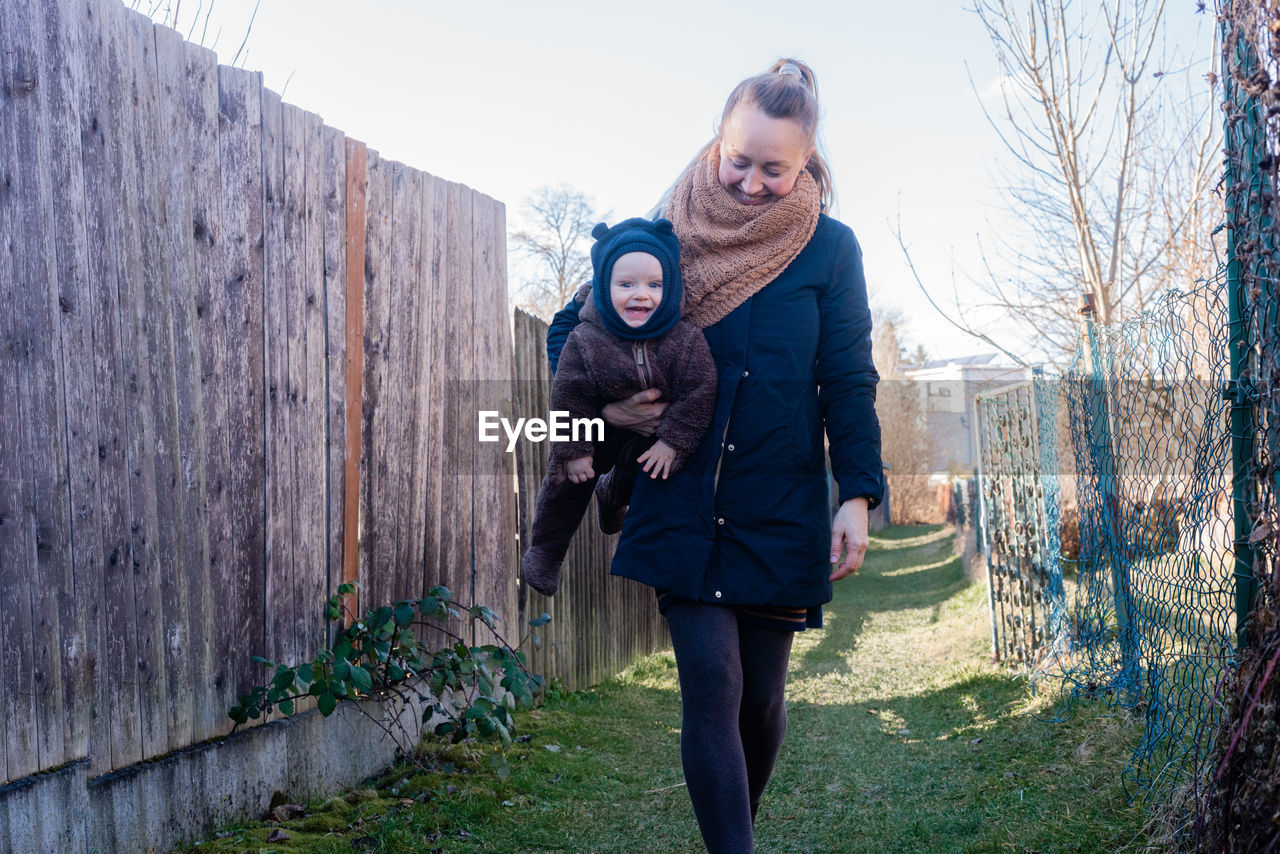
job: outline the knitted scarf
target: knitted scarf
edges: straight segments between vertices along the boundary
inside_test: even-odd
[[[816,229],[820,208],[819,187],[807,170],[802,170],[790,194],[759,206],[742,205],[718,181],[719,145],[712,145],[676,183],[665,211],[681,244],[680,264],[684,282],[685,318],[703,328],[715,324],[777,277],[805,247]]]

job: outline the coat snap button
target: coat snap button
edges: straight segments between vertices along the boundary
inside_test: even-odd
[[[717,524],[722,525],[726,522],[725,521],[724,517],[718,517],[716,521],[717,521]]]
[[[742,373],[742,377],[745,378],[749,376],[749,371],[745,369]]]
[[[735,448],[734,444],[729,444],[727,447],[728,451],[732,452],[733,450],[734,452]]]
[[[717,599],[722,598],[722,592],[717,590],[714,595]]]

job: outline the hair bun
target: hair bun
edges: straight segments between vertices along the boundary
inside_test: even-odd
[[[778,75],[795,76],[803,81],[804,76],[802,71],[798,65],[788,59],[777,70]]]
[[[592,231],[592,237],[597,240],[601,239],[608,231],[609,229],[608,225],[604,222],[600,222],[595,225]]]

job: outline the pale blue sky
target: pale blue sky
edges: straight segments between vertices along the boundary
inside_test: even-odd
[[[732,85],[785,54],[805,59],[817,72],[824,113],[823,136],[839,194],[835,215],[853,227],[863,246],[873,304],[899,310],[908,322],[908,336],[935,357],[989,351],[990,347],[956,332],[923,300],[890,227],[899,210],[916,265],[937,300],[952,302],[952,264],[978,271],[977,234],[991,235],[1010,216],[998,207],[994,163],[1003,154],[969,82],[985,93],[998,84],[993,51],[967,0],[900,0],[896,2],[737,1],[732,3],[651,0],[643,4],[557,1],[476,3],[396,0],[262,0],[241,65],[263,71],[266,85],[295,103],[389,157],[489,194],[507,204],[509,223],[517,220],[522,199],[539,185],[566,182],[587,193],[617,218],[645,213],[712,131]],[[221,62],[230,62],[243,37],[255,0],[215,0],[204,44],[215,44]],[[1188,41],[1213,25],[1189,0],[1178,0],[1169,11],[1171,25]],[[177,19],[185,36],[201,0],[182,0]],[[982,330],[1016,348],[1016,332],[990,320]],[[982,298],[961,282],[961,298],[973,304]],[[191,39],[200,41],[203,13]]]

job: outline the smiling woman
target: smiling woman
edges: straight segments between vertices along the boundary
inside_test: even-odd
[[[786,58],[735,87],[726,104],[719,132],[677,181],[663,209],[680,241],[685,319],[702,328],[718,371],[717,402],[711,429],[683,468],[667,479],[637,481],[623,525],[611,572],[652,585],[672,636],[682,695],[681,758],[688,791],[709,852],[751,852],[755,818],[786,730],[785,677],[794,632],[821,624],[821,606],[832,598],[832,583],[858,570],[867,544],[867,512],[882,496],[878,422],[874,405],[877,375],[871,360],[870,320],[860,248],[850,229],[823,214],[831,192],[830,174],[815,145],[819,111],[813,74],[803,62]],[[651,388],[601,409],[609,426],[647,432],[656,419]],[[830,439],[832,471],[839,486],[840,510],[830,519],[822,432]],[[578,318],[576,303],[558,314],[547,345],[552,352]]]

